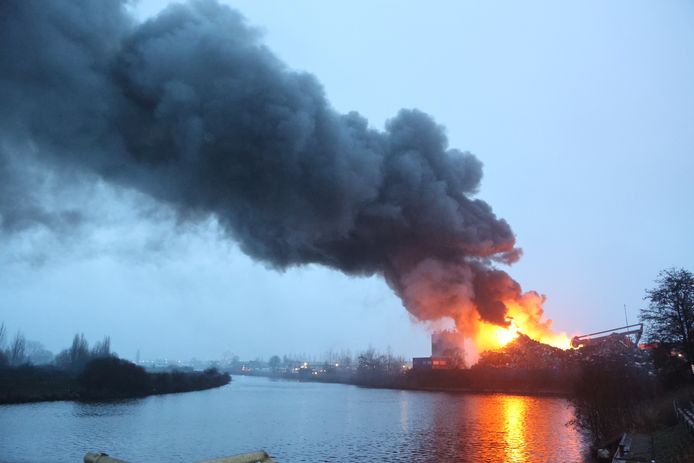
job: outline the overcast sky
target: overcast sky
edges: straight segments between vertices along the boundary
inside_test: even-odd
[[[480,196],[509,222],[525,255],[508,271],[520,284],[547,295],[546,313],[557,329],[571,334],[607,329],[624,323],[623,303],[627,305],[631,322],[636,320],[643,296],[660,269],[673,266],[694,269],[694,181],[694,59],[694,5],[688,1],[470,2],[275,2],[257,0],[228,2],[264,33],[267,46],[292,68],[312,72],[322,84],[334,108],[342,113],[356,109],[378,129],[401,108],[421,108],[446,127],[451,146],[473,152],[485,164]],[[426,325],[416,324],[380,278],[352,278],[313,265],[279,273],[251,261],[208,222],[192,227],[140,212],[158,208],[146,198],[101,185],[90,187],[80,201],[98,204],[102,212],[90,227],[65,238],[35,231],[4,242],[0,291],[0,322],[55,351],[68,345],[74,332],[84,332],[91,342],[110,334],[115,351],[131,359],[140,348],[142,358],[218,358],[228,351],[249,359],[291,352],[321,356],[326,350],[388,348],[407,356],[430,354]],[[142,0],[132,10],[142,20],[164,8],[167,1]],[[56,195],[77,187],[65,184]]]

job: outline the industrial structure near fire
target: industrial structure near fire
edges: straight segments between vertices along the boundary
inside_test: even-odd
[[[431,335],[431,357],[416,357],[412,359],[412,365],[414,369],[422,370],[431,369],[458,369],[466,367],[465,360],[465,351],[463,339],[459,333],[451,330],[437,331]]]
[[[490,359],[493,353],[507,354],[511,351],[521,357],[538,356],[537,346],[545,346],[547,352],[576,351],[583,348],[588,347],[592,355],[594,351],[611,350],[617,345],[627,349],[646,349],[650,345],[639,344],[643,331],[643,324],[633,324],[583,335],[574,336],[571,340],[571,347],[567,349],[551,348],[541,342],[533,341],[527,336],[519,332],[513,334],[510,342],[496,349],[483,353],[483,358]],[[412,366],[414,370],[443,370],[464,369],[470,366],[466,363],[464,339],[459,333],[453,330],[445,330],[431,333],[431,355],[427,357],[416,357],[412,359]],[[503,361],[504,366],[513,368],[520,366],[516,361]],[[557,362],[548,361],[543,367],[557,367]],[[528,358],[521,362],[527,369]],[[497,366],[502,366],[495,362],[491,362]],[[548,355],[538,355],[543,358]]]

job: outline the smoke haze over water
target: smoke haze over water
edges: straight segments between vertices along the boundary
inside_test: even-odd
[[[263,45],[261,37],[236,11],[209,0],[170,6],[151,20],[139,24],[129,15],[124,1],[7,1],[0,4],[0,100],[8,110],[0,112],[0,234],[10,234],[39,225],[63,230],[82,219],[79,212],[43,203],[32,194],[32,183],[16,173],[29,169],[50,171],[56,175],[100,180],[145,194],[174,210],[181,221],[197,221],[213,217],[246,254],[277,269],[316,262],[351,275],[382,275],[414,316],[423,321],[452,317],[463,331],[476,318],[505,326],[507,309],[503,302],[522,298],[521,287],[493,263],[511,264],[520,256],[511,227],[483,201],[475,198],[482,175],[482,163],[472,154],[449,148],[444,129],[419,110],[401,110],[381,131],[372,129],[359,113],[339,114],[331,108],[316,77],[289,69]]]

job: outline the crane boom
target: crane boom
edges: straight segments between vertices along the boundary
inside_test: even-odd
[[[572,347],[577,348],[583,345],[604,339],[614,334],[625,336],[629,336],[631,335],[635,336],[635,343],[637,345],[643,333],[643,324],[639,323],[640,324],[633,324],[607,330],[592,333],[573,337],[571,341]]]

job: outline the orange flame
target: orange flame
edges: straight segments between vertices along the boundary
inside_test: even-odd
[[[534,340],[563,349],[570,349],[570,337],[565,333],[555,333],[551,328],[552,320],[542,320],[542,307],[533,303],[537,301],[508,301],[504,304],[508,307],[507,320],[510,326],[504,327],[480,321],[473,339],[479,351],[498,349],[517,338],[519,333],[524,334]]]
[[[462,328],[472,340],[477,353],[489,350],[495,350],[503,347],[518,337],[521,332],[534,340],[566,350],[570,348],[570,336],[563,332],[557,333],[552,330],[552,321],[545,319],[542,305],[545,297],[533,292],[524,293],[518,300],[509,300],[504,302],[507,309],[507,317],[508,327],[501,326],[479,320],[459,320],[458,329]]]
[[[509,327],[504,327],[484,322],[480,322],[473,338],[475,345],[479,351],[492,350],[502,347],[518,337],[519,330],[514,321],[511,318]]]

